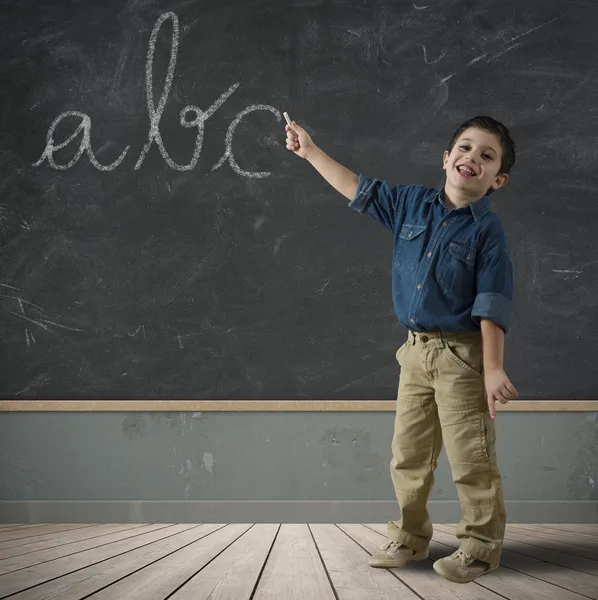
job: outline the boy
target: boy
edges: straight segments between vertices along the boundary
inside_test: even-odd
[[[388,523],[388,541],[370,559],[370,566],[384,568],[401,567],[408,562],[426,559],[433,529],[426,507],[438,458],[444,441],[463,516],[455,532],[461,544],[456,552],[433,563],[436,572],[452,582],[465,583],[498,568],[506,521],[501,478],[495,457],[495,402],[505,403],[518,394],[503,369],[504,334],[509,330],[512,294],[512,266],[500,220],[492,213],[488,195],[508,184],[509,172],[515,160],[515,148],[507,127],[489,117],[475,117],[459,126],[442,158],[447,180],[442,190],[415,185],[398,185],[392,188],[384,181],[354,174],[325,154],[295,122],[287,126],[287,148],[308,161],[338,191],[350,200],[349,207],[376,219],[394,235],[392,279],[393,301],[399,322],[408,329],[408,338],[395,355],[401,368],[392,448],[391,475],[402,518]]]

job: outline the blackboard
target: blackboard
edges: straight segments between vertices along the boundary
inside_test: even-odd
[[[376,400],[395,397],[398,370],[394,354],[406,335],[394,316],[390,294],[391,236],[370,218],[357,213],[305,163],[284,149],[284,110],[305,127],[324,150],[351,169],[394,182],[442,186],[441,155],[454,129],[471,115],[488,114],[508,124],[518,146],[510,184],[493,197],[493,208],[503,221],[514,262],[516,289],[513,328],[507,339],[506,370],[524,399],[585,399],[597,397],[598,259],[596,254],[598,137],[598,6],[595,2],[519,1],[317,2],[264,1],[82,2],[2,2],[0,258],[1,398],[6,399],[307,399],[314,398]]]

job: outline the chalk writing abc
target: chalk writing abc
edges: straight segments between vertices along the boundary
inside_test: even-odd
[[[139,170],[151,145],[156,144],[164,160],[170,167],[179,171],[186,171],[194,168],[200,156],[203,140],[205,123],[239,87],[239,82],[232,85],[205,111],[194,105],[187,105],[179,112],[181,127],[197,129],[193,154],[188,164],[178,164],[170,156],[163,142],[159,128],[161,119],[171,88],[176,64],[179,41],[179,21],[175,13],[168,12],[161,15],[156,21],[149,41],[146,66],[146,88],[147,108],[150,119],[150,128],[148,138],[135,164],[135,170]],[[112,171],[123,161],[131,146],[126,146],[118,158],[108,165],[101,164],[95,156],[91,144],[91,118],[85,113],[78,111],[67,111],[60,114],[52,123],[47,132],[45,150],[33,166],[40,166],[45,160],[53,169],[66,170],[73,167],[85,151],[93,167],[101,171]],[[271,172],[246,171],[238,165],[232,151],[232,144],[236,129],[245,116],[254,111],[270,111],[280,122],[282,117],[279,111],[272,106],[261,104],[249,105],[237,115],[230,124],[225,139],[225,152],[218,162],[212,167],[212,171],[220,167],[227,162],[236,173],[242,176],[252,178],[264,178],[270,176]],[[157,106],[154,99],[153,88],[153,71],[154,53],[158,35],[162,26],[167,20],[172,21],[172,36],[169,62],[165,81]],[[55,130],[61,121],[73,116],[80,120],[78,128],[65,140],[57,144],[54,139]],[[80,135],[79,149],[67,164],[59,164],[55,161],[54,153],[74,141]]]

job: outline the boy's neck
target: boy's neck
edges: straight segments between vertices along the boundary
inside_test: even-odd
[[[446,207],[451,210],[464,207],[474,202],[481,200],[484,196],[481,197],[468,195],[458,190],[447,190],[446,184],[443,190],[443,201]]]

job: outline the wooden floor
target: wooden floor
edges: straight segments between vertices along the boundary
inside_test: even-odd
[[[0,525],[0,597],[16,600],[83,600],[165,600],[345,600],[442,600],[455,597],[461,600],[563,600],[598,599],[598,525],[508,525],[500,569],[468,584],[452,584],[439,577],[432,569],[432,561],[451,553],[457,546],[453,525],[436,525],[429,559],[400,569],[372,569],[367,564],[368,556],[384,541],[385,525],[365,524],[147,524],[68,524],[36,525]]]

